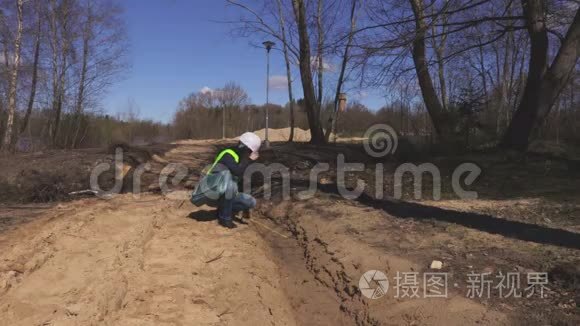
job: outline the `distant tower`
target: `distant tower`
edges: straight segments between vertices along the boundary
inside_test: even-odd
[[[347,101],[347,97],[346,93],[340,93],[339,96],[338,111],[343,113],[346,109]],[[337,139],[337,132],[338,134],[337,128],[339,115],[337,111],[336,117],[333,122],[332,128],[333,140],[335,143]]]

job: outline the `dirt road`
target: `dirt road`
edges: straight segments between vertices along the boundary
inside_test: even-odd
[[[426,262],[443,254],[436,249],[422,256],[415,253],[429,250],[440,241],[457,246],[450,238],[438,237],[434,228],[429,236],[413,234],[413,222],[393,219],[383,211],[325,194],[305,201],[263,202],[248,224],[232,231],[219,228],[210,210],[195,208],[180,197],[185,192],[176,192],[167,197],[159,194],[118,195],[109,200],[83,199],[43,209],[35,219],[0,233],[0,325],[340,325],[515,325],[522,312],[517,306],[499,306],[466,298],[461,284],[450,284],[446,298],[423,298],[425,289],[421,282],[417,287],[420,298],[396,298],[394,286],[395,273],[422,273],[429,270]],[[165,154],[165,159],[197,168],[212,155],[211,143],[183,143]],[[372,300],[360,295],[359,281],[364,272],[375,269],[389,273],[390,291],[381,299]]]
[[[2,238],[2,247],[9,249],[2,253],[2,270],[12,270],[3,273],[4,283],[0,304],[3,325],[83,325],[98,324],[137,325],[218,324],[223,322],[237,324],[259,324],[265,321],[271,321],[281,325],[294,324],[289,304],[280,288],[278,267],[269,260],[270,255],[263,240],[249,229],[231,232],[218,228],[212,223],[196,223],[187,217],[190,207],[176,208],[179,203],[154,196],[143,196],[138,200],[124,194],[110,201],[84,200],[64,205],[43,218]]]

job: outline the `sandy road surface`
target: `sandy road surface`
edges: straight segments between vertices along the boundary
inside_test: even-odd
[[[112,200],[82,199],[47,209],[32,221],[0,233],[0,325],[314,325],[513,325],[513,319],[504,311],[467,299],[461,291],[452,288],[446,299],[402,299],[393,297],[393,292],[378,301],[362,297],[358,288],[360,276],[367,270],[376,269],[388,272],[390,276],[397,272],[423,272],[427,268],[415,259],[401,255],[401,248],[408,248],[407,234],[428,251],[438,238],[411,234],[409,222],[398,222],[381,211],[326,196],[300,202],[263,203],[250,224],[231,231],[220,228],[214,221],[200,221],[211,217],[211,213],[159,194],[125,195],[115,196]],[[212,143],[191,143],[178,146],[166,154],[167,161],[184,163],[196,169],[208,159],[213,150]]]
[[[0,234],[0,325],[94,325],[99,324],[122,325],[216,325],[222,324],[251,325],[264,324],[295,325],[291,309],[280,287],[278,266],[271,261],[268,247],[258,234],[247,228],[231,232],[217,227],[216,223],[201,223],[187,217],[194,209],[190,204],[156,195],[140,195],[124,194],[109,200],[85,199],[46,209],[36,220]],[[202,163],[212,151],[212,147],[204,144],[174,149],[168,156],[173,161],[196,166]]]
[[[398,303],[392,298],[373,302],[355,295],[359,275],[365,269],[389,266],[393,269],[409,271],[418,267],[403,259],[385,255],[367,245],[356,242],[347,236],[337,239],[335,230],[320,229],[322,223],[299,228],[300,244],[289,233],[279,230],[286,238],[272,232],[276,227],[260,219],[269,229],[256,225],[243,226],[232,232],[218,227],[214,221],[199,222],[187,217],[193,211],[188,205],[154,195],[144,195],[137,199],[130,195],[122,195],[108,201],[89,199],[61,205],[47,213],[40,219],[0,236],[0,244],[7,249],[0,254],[2,277],[0,300],[0,325],[266,325],[306,325],[312,322],[317,325],[337,325],[372,324],[377,321],[408,322],[460,324],[471,323],[496,324],[504,319],[501,315],[460,297],[448,300],[431,301],[403,300]],[[317,232],[327,233],[333,242],[330,246],[323,237],[307,239]],[[454,311],[453,315],[440,314],[440,309]]]
[[[253,325],[274,322],[278,325],[293,325],[294,321],[287,300],[280,289],[278,268],[271,260],[263,240],[248,228],[229,233],[212,223],[199,223],[187,218],[190,208],[177,208],[178,202],[148,195],[135,200],[132,195],[123,195],[109,201],[83,200],[61,206],[41,219],[0,237],[0,242],[5,250],[0,254],[2,282],[0,301],[1,325],[88,325],[101,323],[115,325],[213,325],[220,324]],[[221,259],[205,263],[221,255]]]

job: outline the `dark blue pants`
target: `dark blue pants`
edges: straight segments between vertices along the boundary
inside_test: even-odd
[[[248,194],[237,192],[237,185],[233,182],[232,182],[225,194],[220,197],[218,204],[218,218],[223,221],[231,221],[235,213],[246,210],[254,208],[256,205],[256,201],[254,197]]]

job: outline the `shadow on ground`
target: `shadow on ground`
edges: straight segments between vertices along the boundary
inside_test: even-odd
[[[485,232],[515,239],[575,249],[580,249],[580,234],[561,229],[552,228],[544,226],[495,217],[490,215],[457,211],[401,201],[376,199],[364,193],[355,200],[362,204],[376,209],[380,209],[397,218],[409,218],[417,220],[435,220],[455,224]],[[340,195],[336,184],[319,184],[316,189],[325,193]],[[292,180],[292,189],[308,189],[308,181],[300,180]],[[278,187],[273,187],[273,193],[276,191]]]
[[[190,213],[187,218],[190,218],[199,222],[208,222],[217,220],[217,216],[215,210],[198,210],[200,211],[195,211]]]

